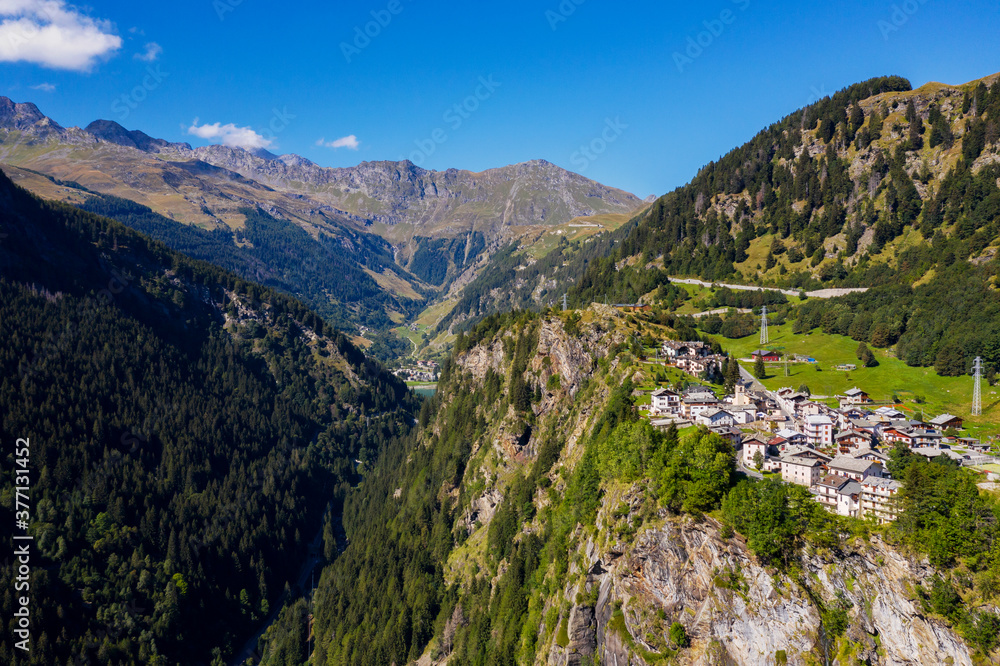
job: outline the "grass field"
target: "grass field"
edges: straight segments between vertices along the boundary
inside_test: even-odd
[[[859,368],[849,372],[832,370],[834,365],[860,364],[856,357],[857,342],[845,336],[829,335],[816,330],[808,334],[794,335],[790,323],[769,328],[769,348],[785,353],[798,354],[815,358],[818,364],[789,364],[789,377],[784,377],[784,364],[768,364],[768,376],[762,383],[771,390],[786,386],[796,388],[805,384],[814,395],[834,395],[856,386],[866,391],[875,402],[891,402],[896,395],[903,411],[912,414],[919,412],[927,419],[946,412],[965,418],[967,433],[977,437],[1000,433],[1000,387],[991,387],[983,383],[983,416],[974,418],[970,416],[973,388],[972,377],[939,377],[932,368],[910,367],[884,350],[873,349],[880,365],[873,368]],[[739,358],[748,358],[752,351],[760,347],[758,333],[745,338],[732,340],[714,336],[725,349]],[[752,363],[746,362],[744,366],[752,372]]]
[[[694,314],[706,310],[708,307],[705,301],[716,292],[708,287],[696,285],[677,283],[677,286],[686,290],[692,298],[684,303],[676,310],[676,314]]]

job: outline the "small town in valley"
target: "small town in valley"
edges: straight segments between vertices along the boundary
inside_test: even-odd
[[[892,405],[875,403],[863,388],[854,387],[836,396],[811,396],[808,392],[786,387],[769,390],[741,365],[731,392],[720,396],[717,387],[686,381],[674,388],[660,387],[650,391],[647,415],[654,427],[706,427],[731,443],[737,453],[737,465],[743,473],[758,479],[772,474],[787,483],[806,486],[819,504],[839,515],[870,519],[880,525],[895,520],[898,510],[894,500],[902,484],[889,473],[889,456],[894,447],[902,446],[915,455],[931,459],[942,456],[982,474],[982,483],[991,487],[1000,479],[1000,458],[991,454],[991,442],[964,435],[964,419],[946,412],[930,418],[915,418]],[[720,376],[728,359],[705,342],[667,340],[657,349],[657,362],[695,377]],[[782,354],[760,348],[741,361],[746,364],[782,362]],[[796,362],[815,363],[815,358],[801,358]],[[976,396],[980,375],[969,379],[977,383]]]

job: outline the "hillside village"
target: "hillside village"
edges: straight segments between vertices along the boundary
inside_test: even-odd
[[[760,479],[766,474],[779,475],[784,482],[808,487],[818,503],[840,515],[875,520],[879,525],[895,520],[897,508],[893,500],[902,485],[889,474],[889,453],[895,445],[905,446],[911,453],[931,459],[944,455],[962,466],[979,466],[999,462],[989,452],[989,446],[976,439],[960,436],[964,420],[951,414],[942,414],[925,421],[911,418],[891,405],[875,406],[867,392],[856,386],[835,397],[840,407],[833,407],[787,386],[772,392],[756,381],[742,367],[733,392],[720,397],[708,385],[692,384],[680,391],[662,387],[651,391],[648,413],[654,427],[704,426],[733,444],[741,471]],[[660,348],[666,364],[698,377],[720,372],[726,357],[714,353],[705,342],[665,341]],[[774,360],[765,349],[754,352],[753,359]],[[989,480],[996,481],[996,473],[988,473]]]

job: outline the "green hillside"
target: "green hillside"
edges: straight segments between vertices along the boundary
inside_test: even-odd
[[[826,301],[829,307],[868,319],[860,338],[878,348],[897,346],[898,356],[910,366],[933,367],[947,376],[967,371],[974,356],[981,355],[991,369],[1000,369],[1000,348],[992,332],[1000,329],[1000,299],[996,290],[1000,233],[1000,86],[995,76],[961,86],[928,85],[916,91],[901,77],[878,78],[854,85],[792,114],[759,133],[751,141],[704,167],[690,183],[664,196],[622,228],[582,244],[564,244],[535,263],[519,257],[513,249],[496,255],[491,266],[466,288],[452,314],[441,321],[439,330],[461,321],[460,314],[474,321],[494,308],[544,306],[565,290],[576,307],[596,301],[635,302],[672,276],[686,275],[705,279],[809,290],[830,287],[872,287],[870,293]]]
[[[32,651],[26,657],[13,648],[14,595],[0,598],[5,628],[0,644],[2,663],[204,663],[233,656],[269,613],[293,591],[316,534],[320,535],[320,559],[336,552],[331,520],[347,488],[356,480],[352,460],[372,461],[384,442],[407,433],[416,405],[403,384],[369,359],[301,303],[212,266],[186,258],[116,222],[60,204],[44,204],[0,175],[0,390],[5,469],[15,469],[15,437],[31,442],[26,462],[30,498]],[[0,502],[11,516],[15,507],[15,476],[6,473],[0,481]],[[0,571],[3,589],[13,590],[16,568]]]

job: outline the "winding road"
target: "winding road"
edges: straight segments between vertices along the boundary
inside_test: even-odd
[[[725,287],[734,290],[753,291],[762,290],[779,292],[787,296],[797,296],[801,291],[767,287],[740,285],[716,282],[708,282],[691,278],[669,278],[672,283],[688,284],[706,287]],[[830,288],[806,292],[807,297],[821,299],[832,298],[858,292],[866,292],[869,288]]]

